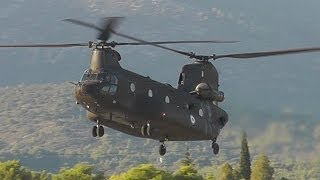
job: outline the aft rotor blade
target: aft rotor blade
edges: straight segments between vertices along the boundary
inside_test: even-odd
[[[213,59],[226,58],[235,58],[244,59],[261,57],[274,56],[284,55],[293,54],[304,53],[315,52],[320,51],[320,47],[313,47],[311,48],[306,48],[292,49],[273,51],[265,51],[261,52],[245,53],[233,54],[221,55],[217,55],[213,56]]]
[[[114,45],[143,45],[160,44],[186,44],[191,43],[189,44],[196,43],[236,43],[240,41],[224,41],[214,40],[212,41],[149,41],[146,43],[139,42],[127,43],[117,43]]]
[[[77,47],[88,46],[88,43],[73,43],[71,44],[24,44],[8,45],[0,45],[0,48],[16,48],[14,47],[21,48],[51,48],[68,47]]]

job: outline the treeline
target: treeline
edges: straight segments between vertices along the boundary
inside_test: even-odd
[[[270,180],[274,178],[274,169],[271,167],[270,162],[267,156],[262,154],[255,159],[251,169],[251,161],[247,138],[245,133],[243,133],[242,140],[242,144],[239,163],[236,167],[232,167],[229,163],[225,163],[219,166],[219,168],[213,168],[203,171],[200,174],[201,169],[198,169],[196,164],[193,159],[192,159],[188,149],[187,150],[184,156],[179,162],[177,170],[171,171],[165,169],[151,164],[141,164],[135,167],[133,167],[124,172],[117,174],[105,174],[102,172],[96,171],[93,165],[82,163],[77,164],[71,168],[63,168],[56,174],[49,173],[45,171],[38,172],[29,170],[28,168],[22,166],[19,161],[15,160],[0,162],[0,179],[7,180],[76,180],[103,180],[107,179],[114,180],[147,180],[151,179],[162,180],[183,180],[187,179],[194,180],[213,180],[217,179],[222,180],[236,180],[240,179],[265,180]],[[285,179],[282,176],[281,179]]]

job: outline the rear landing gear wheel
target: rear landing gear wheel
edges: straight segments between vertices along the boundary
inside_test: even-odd
[[[147,127],[148,129],[147,124],[143,125],[141,128],[141,132],[142,136],[146,136],[147,134]]]
[[[148,136],[151,136],[152,135],[152,131],[151,126],[148,122],[146,132]]]
[[[212,145],[213,152],[216,156],[219,152],[219,145],[215,142],[213,142]]]
[[[151,130],[152,132],[151,126],[149,122],[148,122],[141,127],[141,132],[142,136],[151,136]]]
[[[163,156],[166,154],[166,147],[164,143],[162,142],[159,147],[159,153],[162,157]]]
[[[92,131],[92,135],[93,137],[97,137],[97,126],[93,126]]]
[[[100,125],[97,129],[97,133],[99,137],[102,137],[104,134],[104,127]]]

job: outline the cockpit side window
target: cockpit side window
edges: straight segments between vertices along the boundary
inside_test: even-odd
[[[107,94],[111,95],[115,95],[118,87],[118,79],[115,75],[111,74],[105,74],[104,82],[106,82],[105,86],[101,89],[102,94],[108,95]]]

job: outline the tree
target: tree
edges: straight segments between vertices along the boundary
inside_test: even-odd
[[[208,180],[216,180],[216,178],[214,174],[212,173],[209,174],[208,173],[205,179]]]
[[[154,167],[153,165],[149,164],[142,164],[140,165],[132,168],[127,171],[127,172],[119,174],[120,175],[112,175],[109,180],[148,180],[152,179],[157,180],[163,180],[172,179],[172,175],[163,170],[160,170]]]
[[[93,171],[93,166],[87,164],[81,163],[77,164],[72,168],[68,169],[61,169],[59,173],[60,174],[53,175],[53,180],[75,180],[73,179],[82,180],[98,180],[105,179],[103,176],[99,175],[97,176],[92,173]]]
[[[231,174],[233,174],[233,178],[236,180],[241,179],[243,179],[241,175],[240,174],[239,168],[235,168],[237,169],[233,169],[233,173]]]
[[[10,160],[12,161],[0,162],[0,179],[3,180],[31,180],[32,178],[32,176],[31,171],[30,171],[25,168],[21,166],[20,161],[14,160]]]
[[[181,165],[178,170],[174,173],[174,179],[179,180],[203,180],[204,178],[200,175],[198,173],[197,169],[195,169],[194,165],[190,165],[184,166],[186,165]]]
[[[182,166],[194,166],[193,159],[191,157],[189,150],[189,148],[187,148],[187,150],[183,159],[180,160],[179,165]]]
[[[250,179],[251,171],[251,166],[250,153],[249,151],[247,137],[246,132],[243,132],[242,135],[241,147],[240,158],[240,164],[239,171],[241,178],[248,180]]]
[[[50,179],[48,173],[45,171],[37,172],[33,171],[31,172],[32,176],[32,180],[49,180]]]
[[[271,180],[274,173],[274,169],[270,166],[270,162],[267,156],[263,154],[258,156],[253,166],[253,168],[251,178],[253,180]]]
[[[218,179],[221,180],[234,180],[233,174],[233,170],[231,165],[227,163],[226,163],[222,165],[220,170],[220,174]]]

